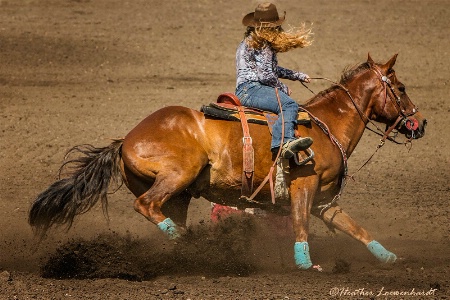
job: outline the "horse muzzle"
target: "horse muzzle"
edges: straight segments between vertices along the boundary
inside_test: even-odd
[[[399,129],[398,127],[399,132],[403,134],[409,139],[418,139],[424,136],[425,134],[425,128],[427,124],[427,120],[418,112],[417,113],[411,116],[406,117],[400,124]]]

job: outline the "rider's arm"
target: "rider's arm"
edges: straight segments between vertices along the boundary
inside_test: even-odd
[[[297,81],[295,80],[306,82],[308,82],[309,76],[306,74],[301,72],[295,71],[286,68],[280,67],[282,66],[277,66],[277,74],[279,78],[287,79]]]
[[[277,61],[275,54],[272,49],[268,46],[262,48],[255,51],[255,57],[258,81],[265,85],[275,87],[287,94],[289,94],[289,90],[287,86],[278,79],[278,74],[276,73],[277,65],[276,67]]]

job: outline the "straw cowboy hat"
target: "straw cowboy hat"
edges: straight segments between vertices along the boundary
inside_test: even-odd
[[[242,21],[243,25],[250,27],[276,27],[281,25],[285,21],[285,17],[286,11],[282,17],[279,16],[276,6],[271,3],[267,2],[259,4],[255,9],[255,12],[250,13],[245,16]]]

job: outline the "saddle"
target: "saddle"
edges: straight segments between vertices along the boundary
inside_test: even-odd
[[[238,107],[241,107],[245,115],[247,122],[264,125],[268,125],[270,133],[272,133],[272,128],[278,117],[278,115],[274,113],[253,108],[245,107],[241,104],[237,96],[231,93],[225,93],[218,96],[217,103],[211,103],[208,105],[202,105],[201,111],[206,115],[214,118],[233,121],[241,121]],[[300,111],[298,112],[297,123],[299,125],[309,125],[311,121],[307,112]]]
[[[264,125],[268,125],[269,131],[272,135],[272,127],[278,118],[277,114],[253,108],[244,107],[241,103],[237,96],[231,93],[225,93],[218,96],[217,103],[211,103],[208,105],[203,105],[201,108],[201,112],[212,118],[233,121],[240,121],[243,131],[243,176],[241,194],[244,196],[251,196],[253,189],[254,159],[254,150],[252,144],[252,139],[249,130],[248,123],[252,123]],[[300,111],[298,112],[297,123],[299,125],[309,125],[311,121],[307,112]]]

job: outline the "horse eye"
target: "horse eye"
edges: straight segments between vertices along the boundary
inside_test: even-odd
[[[405,86],[399,86],[398,88],[400,92],[405,93],[406,89]]]

